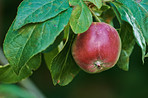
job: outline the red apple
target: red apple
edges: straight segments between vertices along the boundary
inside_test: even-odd
[[[121,49],[121,43],[120,38],[117,31],[116,31],[114,27],[113,27],[108,24],[100,22],[93,22],[87,31],[83,33],[77,35],[77,36],[72,46],[72,54],[75,61],[80,67],[82,69],[87,72],[92,73],[97,73],[108,69],[114,66],[116,63],[119,57]]]

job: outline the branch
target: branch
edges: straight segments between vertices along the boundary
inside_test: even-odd
[[[92,8],[89,8],[91,12],[95,18],[98,22],[102,22],[101,21],[91,9]]]
[[[31,93],[37,97],[35,98],[46,98],[36,86],[29,78],[28,78],[18,83],[21,85]]]
[[[0,48],[0,64],[4,65],[8,64],[8,62],[5,57],[1,47]]]

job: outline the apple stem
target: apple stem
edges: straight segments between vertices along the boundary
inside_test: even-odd
[[[95,18],[98,22],[102,22],[101,21],[91,9],[92,8],[89,8],[91,12]]]

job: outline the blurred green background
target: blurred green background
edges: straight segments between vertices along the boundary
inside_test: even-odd
[[[45,64],[43,58],[41,67],[36,71],[34,73],[30,78],[40,90],[47,98],[148,98],[148,58],[145,59],[145,63],[143,65],[141,58],[141,51],[140,49],[136,44],[132,54],[130,58],[130,62],[129,71],[123,71],[116,66],[111,69],[98,74],[89,74],[82,71],[79,73],[69,85],[63,87],[59,86],[54,86],[51,79],[50,73]],[[22,0],[0,0],[0,45],[1,47],[6,33],[8,29],[16,15],[18,5],[19,5]],[[0,84],[0,98],[28,98],[30,97],[27,97],[32,95],[19,85],[18,84],[6,85]]]

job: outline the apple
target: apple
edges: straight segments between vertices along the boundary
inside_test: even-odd
[[[93,22],[87,31],[83,33],[77,35],[73,43],[72,48],[72,54],[75,61],[80,67],[80,68],[89,73],[96,73],[101,72],[110,68],[114,66],[118,60],[120,54],[121,48],[121,41],[119,36],[118,33],[115,28],[106,23],[100,22]]]

